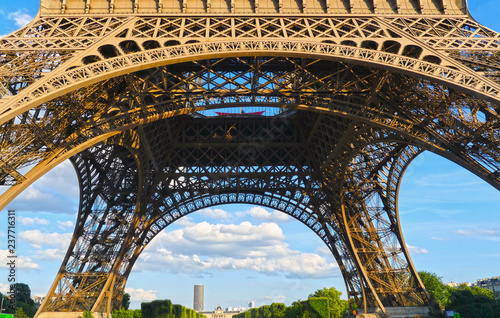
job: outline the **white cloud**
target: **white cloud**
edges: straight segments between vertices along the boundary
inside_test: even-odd
[[[456,229],[455,233],[461,235],[485,235],[487,236],[496,235],[497,232],[493,230],[485,229],[468,230],[464,230],[461,229],[457,230]]]
[[[440,241],[450,241],[450,240],[449,238],[437,237],[434,236],[430,238],[433,240]]]
[[[284,295],[275,295],[271,296],[265,296],[265,300],[266,299],[269,301],[266,303],[285,303],[286,299],[286,296]]]
[[[35,248],[39,249],[45,246],[58,247],[64,249],[68,247],[72,237],[72,233],[43,233],[39,230],[30,230],[26,231],[20,232],[19,236],[19,240],[27,242]]]
[[[50,223],[49,220],[45,219],[41,219],[37,217],[34,218],[19,216],[18,219],[21,224],[26,226],[37,225],[47,225]]]
[[[200,214],[206,217],[212,218],[215,219],[230,219],[232,218],[231,214],[226,211],[222,209],[217,209],[207,208],[200,211]]]
[[[418,247],[409,245],[410,244],[406,244],[408,250],[410,254],[428,254],[428,250],[427,250],[423,248]]]
[[[59,228],[66,230],[65,229],[73,228],[74,227],[74,223],[73,222],[68,220],[69,221],[58,221],[60,220],[57,221]]]
[[[62,262],[66,253],[66,249],[44,249],[42,250],[37,250],[37,251],[36,255],[33,255],[33,258],[40,260],[49,261],[53,261],[53,260]]]
[[[249,210],[244,212],[240,212],[236,214],[241,217],[248,214],[257,220],[262,220],[276,222],[285,222],[291,220],[289,216],[282,212],[276,210],[272,212],[268,212],[267,210],[262,207],[258,206],[254,206]]]
[[[13,202],[9,204],[8,208],[20,211],[29,211],[57,213],[76,214],[78,209],[79,187],[75,171],[69,160],[65,161],[43,176],[19,195]]]
[[[16,11],[8,14],[8,19],[13,20],[18,27],[22,27],[26,25],[33,20],[33,17],[27,13],[27,9],[20,9]]]
[[[302,278],[313,278],[335,276],[340,275],[336,263],[329,262],[326,258],[316,254],[297,251],[289,249],[281,229],[276,223],[265,223],[258,225],[253,225],[249,222],[243,222],[239,224],[210,224],[206,222],[202,222],[187,227],[183,229],[170,232],[162,232],[148,245],[138,261],[135,270],[168,271],[174,274],[183,273],[194,275],[202,275],[214,270],[226,271],[231,270],[252,270],[268,275],[276,275],[283,272],[287,277]]]
[[[179,219],[175,221],[176,226],[177,225],[184,226],[189,226],[195,224],[192,220],[192,218],[188,216],[184,216]]]
[[[487,229],[479,229],[467,230],[459,229],[453,232],[455,233],[462,236],[473,236],[478,237],[484,239],[496,241],[500,241],[500,232],[499,230]]]
[[[332,254],[332,253],[328,247],[326,246],[320,246],[320,247],[316,249],[316,253],[322,255],[326,255],[331,256]]]
[[[17,256],[17,258],[15,258],[16,269],[38,269],[41,267],[36,263],[34,263],[31,259],[31,258],[24,256]],[[0,262],[0,268],[9,268],[8,263],[10,259],[11,261],[11,259],[7,257],[13,255],[11,254],[10,254],[8,250],[0,250],[0,258],[3,262]]]
[[[131,300],[136,301],[152,301],[157,299],[157,292],[156,290],[152,290],[136,289],[130,287],[126,287],[125,290],[126,293],[130,294],[130,296]]]
[[[265,223],[258,225],[253,225],[249,222],[243,222],[239,224],[210,224],[206,222],[193,223],[180,230],[176,230],[171,232],[162,232],[158,234],[154,241],[149,244],[148,249],[163,248],[163,247],[176,254],[182,254],[188,251],[192,254],[207,255],[212,256],[216,255],[223,256],[238,256],[240,257],[248,255],[246,247],[251,247],[255,251],[268,249],[272,246],[278,245],[285,239],[282,230],[277,224],[271,223]]]
[[[4,294],[5,295],[10,289],[10,285],[8,284],[0,283],[0,293]]]

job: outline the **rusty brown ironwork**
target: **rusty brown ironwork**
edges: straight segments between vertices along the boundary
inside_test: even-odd
[[[324,241],[335,257],[343,275],[350,302],[361,308],[378,308],[382,314],[389,307],[426,306],[430,301],[410,258],[400,227],[397,201],[400,182],[407,166],[421,151],[431,151],[455,162],[500,190],[499,123],[500,89],[500,35],[476,22],[469,14],[464,0],[226,0],[42,0],[39,14],[29,25],[0,39],[0,183],[8,188],[0,198],[2,208],[47,171],[68,158],[75,165],[81,189],[80,207],[73,238],[61,268],[36,316],[45,318],[55,313],[77,313],[85,310],[108,313],[119,305],[130,270],[146,245],[162,230],[180,218],[201,208],[229,203],[249,203],[277,209],[305,224]],[[213,116],[214,110],[224,114],[233,106],[255,113]]]

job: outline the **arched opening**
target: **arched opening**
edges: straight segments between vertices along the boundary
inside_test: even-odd
[[[342,41],[341,44],[347,46],[356,47],[359,45],[356,42],[348,40],[344,41]]]
[[[82,59],[82,63],[86,65],[91,64],[97,62],[101,60],[101,58],[95,55],[90,55],[92,56],[87,56]]]
[[[334,287],[343,292],[344,300],[346,296],[344,283],[334,258],[319,238],[309,229],[302,224],[273,209],[241,204],[231,204],[202,209],[189,215],[172,224],[154,238],[137,261],[137,271],[133,271],[129,279],[128,285],[135,289],[141,288],[154,291],[159,299],[177,297],[179,303],[192,304],[193,285],[200,284],[205,285],[205,310],[212,310],[218,305],[229,307],[246,307],[251,299],[255,302],[257,307],[274,302],[282,302],[288,305],[299,299],[304,299],[311,293],[324,287]],[[144,285],[145,281],[154,282],[155,275],[170,283],[162,289],[153,284]]]
[[[148,40],[150,41],[146,41],[142,44],[144,49],[148,50],[160,48],[161,46],[159,42],[154,40]]]
[[[341,277],[333,277],[327,281],[316,278],[307,279],[297,272],[282,271],[274,282],[268,277],[276,277],[263,266],[254,271],[244,266],[228,269],[230,261],[241,263],[235,256],[224,261],[220,267],[210,265],[227,256],[222,252],[217,257],[217,246],[212,244],[219,236],[210,237],[207,233],[237,233],[243,222],[250,222],[251,233],[259,233],[259,224],[268,223],[274,218],[287,239],[283,241],[294,255],[303,255],[320,251],[318,260],[326,257],[323,242],[309,229],[294,220],[290,221],[280,217],[284,213],[260,207],[233,205],[217,206],[195,212],[167,227],[158,238],[152,241],[129,278],[128,291],[138,299],[148,301],[154,298],[173,298],[176,302],[190,305],[192,300],[192,285],[199,284],[201,278],[206,286],[213,284],[219,289],[225,281],[232,281],[230,285],[224,285],[224,295],[230,295],[239,300],[245,297],[240,293],[242,289],[268,296],[270,300],[288,303],[305,296],[323,285],[334,286],[345,293]],[[496,256],[490,252],[496,248],[496,238],[498,233],[489,220],[496,218],[496,210],[500,197],[497,191],[465,170],[427,151],[415,159],[406,171],[401,188],[399,204],[402,226],[406,241],[414,262],[418,269],[431,271],[443,276],[444,281],[458,281],[467,272],[468,282],[477,279],[469,269],[473,267],[486,276],[495,276]],[[25,261],[24,274],[34,294],[44,295],[63,256],[72,233],[78,201],[77,182],[70,163],[65,162],[42,178],[8,206],[21,214],[19,226],[20,236],[26,238],[25,243],[20,245]],[[194,240],[200,244],[188,254],[182,252],[180,244],[169,249],[169,242],[188,242]],[[303,293],[297,299],[294,293],[283,298],[282,292],[290,290]],[[197,239],[191,235],[201,228],[209,229]],[[172,297],[171,287],[182,291],[179,298]],[[236,250],[240,252],[252,244],[242,243]],[[150,258],[154,253],[159,262],[153,263]],[[158,283],[158,285],[144,285],[145,281]],[[283,284],[287,288],[276,288],[276,283]],[[460,254],[455,248],[458,243],[460,247]],[[252,250],[255,256],[261,250]],[[212,249],[201,252],[209,245]],[[475,255],[468,259],[462,255]],[[232,247],[220,250],[233,251]],[[209,239],[200,243],[201,238]],[[176,267],[165,266],[173,263]],[[256,284],[260,289],[253,289]]]
[[[382,46],[382,51],[395,54],[398,54],[401,47],[401,45],[399,42],[393,41],[385,41]]]
[[[176,40],[168,40],[170,41],[166,41],[164,45],[167,47],[172,46],[180,45],[180,42]]]
[[[196,89],[201,90],[201,88],[206,88],[202,85],[209,85],[207,84],[198,84],[202,82],[206,73],[199,74],[199,80],[192,74],[201,68],[199,66],[193,64],[191,69],[186,69],[185,66],[187,65],[182,65],[182,71],[193,79],[189,84],[192,85],[189,88],[191,92],[197,92]],[[221,142],[227,142],[232,140],[238,136],[237,134],[233,134],[230,130],[229,134],[225,134],[219,133],[219,131],[223,132],[228,130],[221,129],[215,128],[217,129],[209,129],[208,134],[214,141]],[[286,77],[282,77],[280,81],[274,82],[268,86],[272,88],[274,84],[277,87],[284,87],[288,89],[292,87],[291,82],[288,83],[284,81],[287,80],[292,79],[294,84],[300,82],[294,79],[301,79],[307,78],[307,76],[299,77],[295,75],[299,73],[293,73],[293,76]],[[237,81],[228,81],[228,86],[231,90],[235,86],[241,85],[241,87],[245,87],[245,85],[250,82],[237,78]],[[228,155],[212,157],[215,158],[210,162],[211,164],[220,165],[224,162],[225,158],[231,157],[232,154],[228,152]],[[189,199],[192,193],[188,191],[180,192],[178,194],[177,200]],[[186,152],[189,156],[180,156],[181,158],[185,158],[189,157],[189,159],[196,163],[196,158],[199,158],[198,154],[194,152],[190,154]],[[268,160],[275,161],[276,158],[280,158],[280,156],[275,156],[271,155],[261,156],[260,160]],[[149,76],[151,75],[147,69],[136,74],[138,76]],[[298,66],[292,60],[289,59],[285,61],[287,62],[291,70],[292,68]],[[280,130],[283,134],[284,137],[288,137],[292,134],[289,133],[296,130]],[[180,184],[186,183],[192,181],[192,180],[186,178],[180,179],[175,180]],[[340,131],[345,131],[342,126],[342,122],[340,121],[335,124],[340,126],[335,127],[335,130]],[[230,76],[236,76],[240,77],[238,72],[242,72],[240,68]],[[285,59],[281,59],[278,62],[280,63],[280,67],[284,65]],[[294,154],[288,153],[287,156],[293,158],[297,157],[294,152]],[[224,66],[224,62],[220,61],[217,61],[221,63],[216,67],[220,67]],[[267,69],[268,74],[272,74],[272,69]],[[186,167],[190,167],[190,163],[180,166]],[[216,83],[221,83],[221,78],[217,81],[213,81]],[[197,135],[196,134],[192,134],[187,136],[188,137]],[[191,87],[197,85],[199,86],[192,89]],[[233,106],[243,105],[237,103]],[[334,145],[335,143],[329,142],[328,144]],[[331,115],[331,119],[335,117],[335,115]],[[265,75],[269,77],[267,78],[272,78],[272,76]],[[331,126],[327,126],[328,129],[332,128]],[[321,62],[316,61],[316,63],[321,64]],[[317,67],[316,71],[321,68]],[[249,66],[245,66],[247,70]],[[125,100],[124,105],[127,104]],[[315,125],[313,125],[307,126],[311,127]],[[226,62],[232,62],[227,60]],[[351,68],[350,71],[354,71]],[[367,71],[365,68],[363,71]],[[122,96],[128,96],[126,94]],[[243,115],[243,111],[242,113],[239,115]],[[185,131],[180,129],[179,131]],[[155,146],[153,149],[157,149]],[[333,140],[336,141],[335,137]],[[199,153],[201,151],[196,151]],[[202,68],[200,69],[207,70]],[[212,75],[216,73],[210,74]],[[250,165],[253,167],[254,165]],[[200,178],[200,180],[204,180]]]
[[[131,40],[127,41],[120,42],[120,47],[125,54],[140,52],[141,50],[137,43],[134,41],[129,41]]]
[[[438,57],[431,55],[426,55],[423,59],[424,61],[429,62],[435,64],[441,64],[441,59]]]
[[[361,47],[366,49],[377,50],[379,45],[374,41],[364,41],[361,43]]]
[[[491,252],[499,235],[498,229],[489,221],[497,219],[497,207],[500,200],[500,193],[470,172],[444,158],[429,152],[424,152],[410,164],[403,177],[399,198],[399,209],[401,226],[415,266],[420,271],[434,272],[443,277],[443,282],[474,283],[479,279],[494,277],[496,269],[492,262],[498,260],[499,255]],[[469,262],[464,260],[468,258],[473,260]],[[477,206],[480,201],[481,207]]]
[[[111,45],[103,45],[105,46],[101,46],[98,50],[105,59],[112,58],[117,56],[121,54],[119,53],[118,49],[115,46]]]
[[[423,50],[422,48],[417,46],[412,45],[408,45],[404,47],[402,54],[405,56],[418,59],[420,56]]]

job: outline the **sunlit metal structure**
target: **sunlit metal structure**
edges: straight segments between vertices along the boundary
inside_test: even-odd
[[[65,159],[73,161],[81,188],[79,212],[71,244],[58,274],[36,316],[40,317],[65,316],[85,310],[108,313],[118,305],[133,264],[156,234],[180,218],[202,208],[229,203],[249,203],[277,209],[305,224],[324,241],[338,262],[351,303],[385,313],[392,307],[427,306],[429,300],[406,249],[398,218],[398,190],[405,168],[422,151],[432,151],[462,166],[500,190],[499,126],[500,84],[500,35],[472,20],[464,0],[42,0],[39,13],[32,23],[0,40],[0,113],[1,135],[0,182],[9,188],[0,198],[2,208],[37,179]],[[265,111],[261,116],[238,113],[213,116],[214,109],[231,113],[231,106],[252,112]]]

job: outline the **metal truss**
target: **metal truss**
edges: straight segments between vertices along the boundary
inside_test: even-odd
[[[468,14],[464,3],[455,0],[339,1],[298,2],[276,1],[274,15],[263,1],[254,0],[250,12],[235,0],[226,9],[211,0],[198,7],[186,0],[169,15],[167,1],[134,0],[131,8],[122,8],[123,1],[42,0],[42,12],[26,27],[0,39],[0,183],[8,188],[0,198],[2,208],[33,182],[65,159],[71,158],[77,172],[81,189],[80,207],[73,238],[62,266],[37,314],[40,318],[54,312],[80,312],[84,310],[107,313],[119,306],[126,281],[141,252],[158,233],[183,216],[203,208],[228,203],[250,203],[279,210],[305,224],[324,241],[340,265],[350,301],[361,308],[405,306],[427,306],[429,300],[408,253],[399,222],[397,202],[399,184],[407,166],[421,151],[432,151],[459,164],[500,190],[499,122],[500,90],[500,35],[478,24]],[[230,107],[281,108],[272,116],[241,115],[210,117],[205,111]]]

